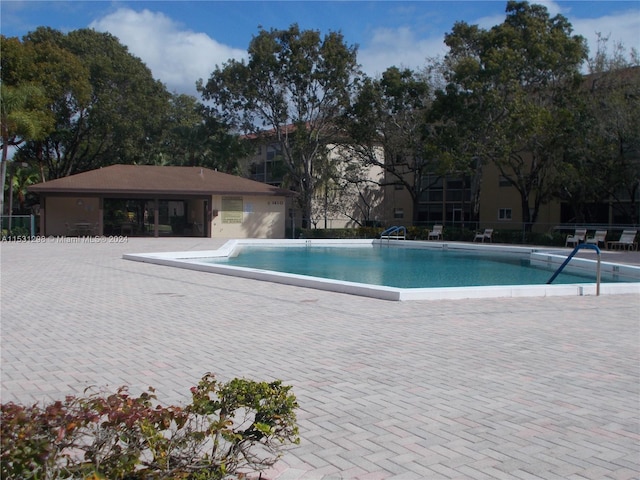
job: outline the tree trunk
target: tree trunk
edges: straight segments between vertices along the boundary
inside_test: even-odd
[[[312,200],[310,192],[304,191],[301,201],[301,212],[302,216],[301,223],[301,228],[305,229],[310,228],[311,215],[312,211]]]
[[[521,203],[522,215],[523,227],[525,232],[530,232],[532,227],[528,196],[521,192]]]
[[[2,191],[0,197],[0,216],[4,214],[4,188],[6,180],[7,163],[8,151],[8,140],[3,134],[3,140],[2,155],[0,161],[0,174]],[[1,221],[0,226],[1,228]]]

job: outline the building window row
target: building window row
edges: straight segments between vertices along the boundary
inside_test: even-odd
[[[452,224],[465,224],[471,220],[471,178],[467,176],[442,176],[431,174],[423,177],[422,181],[427,187],[421,196],[418,214],[418,221],[423,224],[440,223],[444,222]]]
[[[498,214],[498,219],[503,221],[508,220],[512,220],[512,209],[510,208],[500,208]]]

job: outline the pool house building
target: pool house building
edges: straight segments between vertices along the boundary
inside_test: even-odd
[[[201,167],[134,165],[114,165],[33,185],[28,189],[40,196],[40,235],[55,235],[192,236],[223,238],[284,238],[287,225],[287,201],[294,193],[271,185]]]

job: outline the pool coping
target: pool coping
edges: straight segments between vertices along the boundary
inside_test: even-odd
[[[461,250],[470,251],[498,251],[502,253],[528,254],[533,264],[548,266],[560,266],[570,252],[555,248],[532,247],[497,244],[477,244],[460,242],[364,239],[357,240],[317,239],[237,239],[228,241],[215,250],[123,254],[123,258],[129,260],[264,281],[393,301],[520,297],[567,296],[596,295],[596,283],[545,285],[514,285],[414,288],[402,288],[381,286],[249,268],[198,262],[198,258],[205,258],[229,256],[240,246],[346,246],[391,245],[395,247]],[[601,272],[612,274],[620,274],[638,278],[639,282],[617,283],[600,283],[600,295],[640,294],[640,267],[601,261]],[[574,257],[566,270],[595,270],[596,260]]]

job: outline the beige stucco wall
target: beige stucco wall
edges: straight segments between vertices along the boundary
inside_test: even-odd
[[[223,196],[213,196],[210,202],[211,209],[218,214],[212,217],[210,227],[211,236],[215,238],[284,238],[286,225],[288,218],[288,211],[285,197],[247,196],[230,195],[225,197],[232,197],[236,199],[241,199],[242,211],[238,212],[224,212],[223,207]],[[98,198],[81,197],[47,197],[45,206],[42,212],[44,220],[44,235],[68,235],[67,222],[72,228],[79,222],[99,226],[96,233],[100,233],[101,223],[101,212],[99,208],[100,203]],[[188,221],[201,223],[204,219],[204,202],[191,200],[187,204],[187,211]]]
[[[384,177],[384,171],[382,167],[374,165],[357,168],[349,172],[352,178],[358,171],[359,183],[327,184],[328,192],[320,184],[312,205],[312,223],[316,222],[316,228],[329,228],[351,228],[356,227],[364,221],[384,221],[384,188],[379,185]],[[359,166],[361,161],[357,158],[347,146],[329,145],[329,154],[339,175],[344,177],[352,164]],[[376,148],[376,156],[381,163],[384,159],[384,152],[382,148]]]
[[[211,225],[211,238],[284,238],[285,234],[286,221],[288,217],[285,196],[277,197],[225,195],[226,196],[214,196],[212,200],[212,210],[217,211],[217,215],[212,218]],[[223,209],[225,204],[233,203],[233,199],[237,200],[242,199],[242,211],[232,211]],[[226,203],[223,199],[227,199]]]
[[[100,223],[101,213],[99,209],[99,199],[88,197],[47,197],[44,211],[45,235],[68,235],[66,224],[67,222],[72,228],[77,222],[85,223],[89,223],[93,225]]]
[[[311,224],[320,229],[325,227],[325,222],[328,228],[346,228],[355,227],[364,220],[366,215],[363,211],[368,208],[368,220],[376,220],[383,221],[384,188],[377,185],[384,176],[384,169],[376,166],[370,166],[360,171],[362,183],[357,187],[353,185],[339,187],[334,184],[328,185],[329,192],[325,192],[322,186],[318,186],[316,197],[312,201]],[[264,175],[268,152],[273,152],[277,142],[268,142],[262,145],[258,145],[252,156],[241,160],[240,165],[244,176],[261,182],[267,180]],[[335,144],[329,144],[327,149],[336,169],[346,170],[353,153],[348,147]],[[293,207],[296,211],[294,219],[297,228],[301,226],[301,213],[293,201]],[[380,147],[375,150],[379,161],[384,161],[384,150]],[[255,176],[250,174],[252,164],[258,165]],[[285,221],[289,227],[288,207]],[[270,182],[278,179],[269,178]],[[357,163],[355,156],[352,161]]]
[[[491,164],[484,165],[480,196],[480,207],[479,218],[480,228],[506,229],[511,230],[520,228],[522,220],[522,212],[520,204],[520,196],[515,188],[506,186],[500,186],[500,177],[499,170]],[[511,220],[499,220],[499,209],[511,209],[512,215]]]
[[[384,213],[383,226],[411,226],[413,215],[413,203],[410,195],[405,187],[398,188],[394,185],[385,186],[384,200],[385,198],[384,209]],[[395,178],[390,175],[387,176],[389,182],[395,181]],[[396,211],[402,214],[402,218],[396,218]]]
[[[522,213],[520,196],[517,190],[511,186],[500,186],[500,172],[494,164],[486,164],[483,170],[480,198],[479,227],[510,230],[517,230],[522,228]],[[401,225],[408,226],[412,225],[413,204],[410,195],[405,188],[398,189],[391,185],[386,188],[384,196],[385,206],[384,225]],[[543,233],[550,230],[560,222],[560,204],[553,201],[546,204],[541,205],[536,223],[533,227],[533,231]],[[500,209],[511,209],[511,220],[499,219]],[[395,212],[398,208],[404,215],[403,219],[395,218]],[[392,182],[394,177],[388,175],[387,181]],[[450,222],[450,218],[445,218],[444,223]]]
[[[500,174],[498,168],[491,164],[487,164],[484,169],[481,189],[479,222],[481,228],[487,228],[515,230],[522,228],[522,212],[520,194],[513,186],[500,186]],[[541,205],[536,223],[533,227],[533,231],[543,233],[553,229],[560,221],[560,207],[558,202],[550,202]],[[510,208],[512,212],[512,220],[500,220],[499,211],[506,208]]]

